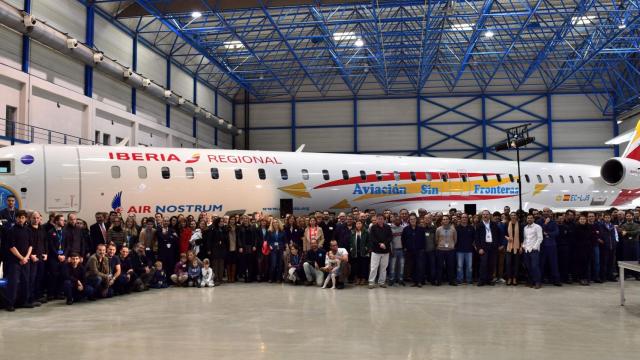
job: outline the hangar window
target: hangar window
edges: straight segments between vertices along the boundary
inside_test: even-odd
[[[398,171],[394,171],[394,177],[395,181],[399,181],[400,179],[400,173]]]
[[[553,175],[548,175],[549,182],[552,183],[554,182],[554,180],[552,176]]]
[[[141,179],[146,179],[147,177],[147,170],[145,166],[139,166],[138,169],[138,177]]]
[[[264,180],[266,179],[266,173],[264,169],[262,168],[258,169],[258,171],[259,179]]]
[[[536,175],[538,183],[542,183],[542,177],[540,175]]]
[[[502,180],[502,178],[500,174],[496,174],[496,178],[498,182],[501,182]]]
[[[170,177],[170,169],[167,167],[162,167],[161,170],[161,174],[163,179],[169,179]]]
[[[413,170],[412,172],[411,170],[410,175],[412,181],[416,181],[417,179],[416,174]]]
[[[575,183],[574,178],[571,174],[569,177],[570,183],[573,183],[571,184]]]
[[[380,171],[376,171],[376,177],[378,181],[382,181],[383,177],[381,172]]]
[[[443,173],[441,174],[441,178],[443,182],[447,182],[448,180],[448,175]]]
[[[330,180],[330,178],[329,171],[327,170],[322,170],[323,178],[325,180]]]
[[[467,175],[463,174],[461,174],[461,178],[463,182],[467,182]]]
[[[280,172],[282,180],[288,180],[288,173],[286,169],[280,169]]]
[[[234,171],[235,173],[235,177],[237,180],[241,180],[243,177],[242,169],[236,169]]]
[[[186,178],[189,179],[194,179],[194,171],[192,167],[188,167],[185,169],[186,173]]]
[[[583,184],[581,183],[583,183],[583,179],[582,176],[578,176],[579,183]]]
[[[559,176],[561,183],[565,183],[565,179],[564,179],[563,175],[561,175]]]
[[[362,180],[366,180],[366,172],[363,170],[361,170],[360,173],[360,177]]]
[[[118,166],[112,166],[111,168],[111,172],[112,178],[116,179],[121,177],[120,167]]]
[[[511,183],[515,182],[514,176],[511,174],[509,174],[509,178]]]
[[[528,174],[525,174],[525,179],[527,183],[530,183],[530,178]]]
[[[218,168],[210,168],[211,178],[215,180],[219,179],[219,173]]]
[[[347,170],[342,170],[342,174],[343,180],[347,180],[349,179],[349,175]]]
[[[486,174],[484,174],[482,175],[483,179],[483,180],[485,183],[488,182],[488,178]]]
[[[303,180],[309,180],[309,173],[307,169],[302,169],[302,176]]]

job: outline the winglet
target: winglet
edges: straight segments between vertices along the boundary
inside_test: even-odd
[[[301,153],[303,150],[306,144],[302,144],[295,152],[297,153]]]

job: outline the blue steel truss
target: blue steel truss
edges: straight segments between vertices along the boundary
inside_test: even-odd
[[[312,4],[273,7],[266,1],[257,1],[255,7],[218,10],[216,1],[138,0],[96,0],[95,6],[112,17],[112,21],[128,29],[229,98],[233,98],[240,90],[246,90],[256,101],[267,101],[325,97],[410,96],[459,93],[469,94],[506,93],[517,91],[548,93],[577,92],[609,92],[614,100],[600,103],[601,110],[608,114],[620,113],[639,104],[640,72],[638,68],[640,0],[460,0],[398,1],[385,0],[353,1],[329,5],[317,0]],[[132,16],[131,5],[143,10]],[[203,16],[192,18],[192,11],[199,11]]]

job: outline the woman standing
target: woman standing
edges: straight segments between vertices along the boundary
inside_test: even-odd
[[[202,260],[208,257],[205,250],[203,252],[203,240],[204,234],[207,229],[206,222],[205,220],[201,220],[198,227],[192,233],[191,239],[189,241],[190,247],[198,257]],[[191,222],[195,224],[195,219]]]
[[[134,217],[127,217],[124,230],[125,236],[125,243],[128,248],[132,249],[134,245],[138,242],[138,234],[139,232]]]
[[[286,227],[284,231],[285,235],[285,239],[288,246],[294,244],[300,249],[302,245],[303,230],[301,230],[298,226],[296,218],[292,215],[287,218]]]
[[[229,283],[234,283],[236,280],[237,256],[237,250],[238,246],[236,229],[237,229],[235,217],[229,217],[229,224],[227,228],[228,240],[228,250],[226,260],[227,275],[227,279]]]
[[[517,280],[520,263],[520,257],[523,251],[521,246],[523,237],[523,228],[519,222],[518,217],[516,212],[512,212],[508,223],[507,224],[507,233],[506,237],[508,242],[507,245],[505,257],[506,267],[505,272],[507,279],[507,285],[517,286]]]
[[[282,283],[283,263],[283,251],[285,244],[285,235],[282,227],[282,223],[277,219],[274,218],[271,223],[268,240],[270,252],[269,283],[275,282]]]
[[[315,217],[309,217],[309,226],[305,229],[303,239],[303,252],[306,253],[310,248],[310,244],[311,240],[317,240],[318,246],[322,248],[324,243],[324,236],[322,228],[318,226],[317,221]]]
[[[587,216],[582,213],[579,217],[575,233],[575,258],[574,256],[575,264],[575,274],[581,285],[588,286],[590,277],[590,263],[594,234],[595,224],[591,224],[587,223]]]
[[[350,241],[350,261],[352,265],[352,273],[355,278],[355,285],[365,285],[367,281],[369,272],[370,263],[370,249],[368,248],[369,238],[369,234],[362,220],[358,219],[355,223],[355,227],[352,233]]]
[[[214,277],[214,282],[216,286],[220,285],[223,281],[224,269],[224,261],[227,255],[229,246],[228,241],[228,236],[225,228],[221,223],[221,218],[216,218],[208,232],[205,235],[206,242],[211,252],[211,256],[213,265]]]
[[[193,220],[187,227],[186,218],[180,218],[179,224],[177,233],[179,234],[179,253],[186,253],[189,249],[189,242],[193,233],[196,228],[196,224]]]
[[[256,231],[255,235],[256,237],[257,257],[257,261],[258,271],[257,278],[258,282],[262,282],[268,277],[268,273],[270,250],[268,243],[269,233],[268,225],[267,220],[264,218],[260,220],[260,227]]]
[[[163,219],[162,226],[156,233],[158,251],[157,252],[157,260],[161,261],[168,274],[171,274],[175,267],[178,257],[178,241],[179,237],[174,229],[170,228],[168,219]]]

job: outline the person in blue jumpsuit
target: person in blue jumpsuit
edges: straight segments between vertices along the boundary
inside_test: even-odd
[[[543,214],[542,218],[538,220],[538,225],[542,226],[543,234],[543,242],[541,247],[540,264],[540,268],[543,274],[548,264],[550,270],[549,275],[549,280],[556,286],[561,286],[561,281],[558,266],[558,256],[557,239],[560,232],[558,225],[553,219],[553,214],[549,208],[545,207],[543,210]]]

